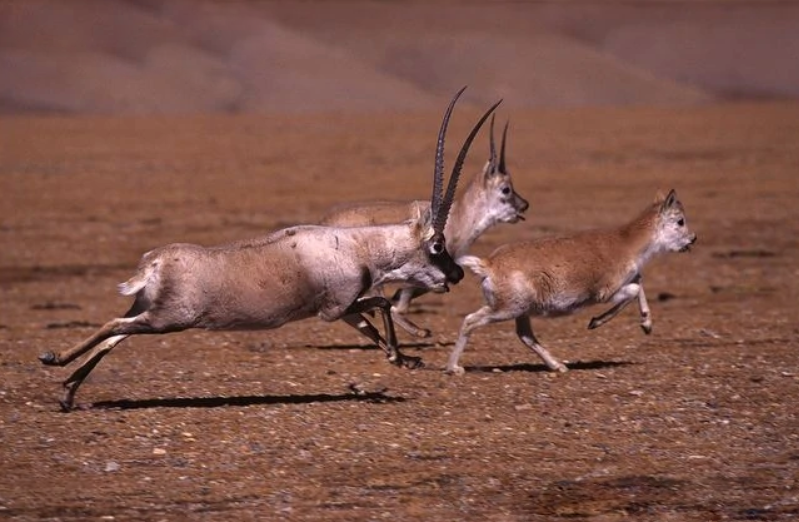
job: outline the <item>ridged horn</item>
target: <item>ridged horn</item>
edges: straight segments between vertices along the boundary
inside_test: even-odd
[[[444,114],[438,137],[435,160],[433,187],[431,199],[431,211],[433,216],[437,215],[442,202],[443,194],[444,160],[444,148],[445,136],[451,114],[456,103],[462,93],[466,90],[467,86],[464,86],[455,94]]]
[[[507,173],[505,161],[506,140],[509,123],[507,120],[503,130],[501,146],[500,153],[499,166],[498,171],[504,174]]]
[[[436,232],[443,233],[451,206],[453,201],[459,177],[469,149],[474,139],[485,121],[500,104],[503,100],[499,100],[481,117],[468,136],[463,145],[455,162],[446,192],[437,213],[434,214],[433,228]]]
[[[495,114],[492,114],[491,118],[490,127],[490,143],[489,160],[488,173],[493,174],[497,169],[497,156],[495,143],[494,136],[494,132]]]

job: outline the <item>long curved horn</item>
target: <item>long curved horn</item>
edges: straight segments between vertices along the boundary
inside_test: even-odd
[[[451,115],[455,104],[463,92],[466,90],[467,86],[464,86],[455,94],[448,107],[445,112],[438,137],[436,152],[434,174],[433,187],[431,199],[431,210],[433,216],[437,215],[439,209],[441,205],[443,195],[444,159],[444,146],[445,136],[449,121]]]
[[[459,177],[470,146],[485,121],[488,117],[500,104],[502,101],[501,99],[490,107],[477,123],[469,134],[462,147],[453,168],[447,189],[440,207],[438,208],[438,212],[434,214],[433,228],[436,232],[443,233],[451,206],[453,201]]]
[[[507,173],[505,160],[506,140],[509,123],[507,120],[503,130],[499,163],[499,172],[503,173]]]
[[[489,160],[488,173],[492,173],[496,172],[497,166],[497,156],[495,143],[494,136],[494,132],[495,114],[492,114],[491,118],[490,127],[490,141]]]

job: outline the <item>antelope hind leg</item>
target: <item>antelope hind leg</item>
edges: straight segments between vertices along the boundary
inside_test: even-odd
[[[516,331],[517,335],[522,342],[539,356],[543,360],[550,370],[562,372],[568,372],[568,367],[555,358],[539,343],[534,334],[531,326],[531,322],[529,316],[516,317]]]
[[[74,360],[110,337],[117,335],[135,333],[126,331],[128,326],[135,322],[137,318],[133,317],[115,318],[105,324],[88,338],[69,349],[59,353],[48,351],[40,355],[39,359],[43,364],[51,366],[65,366]]]
[[[79,387],[104,356],[106,356],[115,346],[128,337],[128,335],[118,335],[107,339],[98,346],[96,346],[86,359],[62,384],[65,390],[62,400],[59,402],[63,411],[67,412],[71,410],[74,402],[74,398]]]

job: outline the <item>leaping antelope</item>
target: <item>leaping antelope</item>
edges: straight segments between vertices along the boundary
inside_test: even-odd
[[[683,207],[673,190],[665,197],[661,195],[634,220],[616,229],[588,231],[563,238],[552,238],[507,244],[498,248],[485,260],[470,256],[457,258],[458,262],[473,271],[480,279],[486,305],[464,318],[457,341],[446,366],[447,373],[464,373],[458,362],[472,332],[477,328],[491,323],[515,319],[516,332],[521,342],[537,353],[550,369],[565,372],[568,368],[555,358],[538,342],[531,327],[530,316],[553,316],[569,314],[591,304],[611,302],[615,306],[590,320],[589,329],[596,328],[608,322],[633,300],[638,299],[642,330],[651,333],[652,321],[643,286],[641,272],[645,264],[656,255],[673,251],[686,252],[698,237],[688,229]]]
[[[506,163],[506,145],[508,122],[504,126],[499,156],[497,154],[494,138],[494,116],[492,115],[490,129],[489,158],[483,169],[472,178],[461,193],[455,197],[447,224],[444,230],[449,250],[455,258],[464,255],[481,234],[498,223],[514,223],[524,219],[523,213],[528,209],[529,203],[514,190],[511,176]],[[430,203],[423,200],[409,201],[377,201],[353,204],[337,207],[324,217],[321,223],[330,226],[360,226],[400,222],[428,207]],[[430,331],[416,325],[405,316],[413,299],[429,291],[411,284],[407,284],[399,289],[393,298],[392,317],[397,325],[417,337],[429,337]],[[377,295],[383,295],[382,289],[376,289]]]
[[[351,228],[312,226],[294,226],[259,238],[213,247],[184,244],[173,244],[154,249],[143,256],[135,275],[119,287],[121,294],[134,296],[134,303],[124,316],[109,321],[87,339],[60,353],[47,352],[39,356],[42,364],[64,366],[92,349],[83,362],[63,383],[65,391],[60,404],[65,411],[72,408],[75,395],[81,384],[102,358],[127,337],[138,334],[158,334],[196,328],[212,330],[245,330],[277,328],[286,323],[317,316],[324,321],[343,320],[380,346],[393,364],[411,367],[419,366],[420,359],[402,355],[398,349],[390,313],[390,303],[385,298],[364,296],[373,285],[400,280],[441,293],[462,279],[464,273],[447,251],[444,230],[461,169],[471,143],[484,122],[500,102],[491,107],[476,124],[462,146],[452,171],[446,194],[443,190],[443,150],[447,125],[461,89],[454,97],[445,112],[438,137],[430,208],[399,224]],[[362,313],[377,309],[382,313],[386,334],[385,340]]]

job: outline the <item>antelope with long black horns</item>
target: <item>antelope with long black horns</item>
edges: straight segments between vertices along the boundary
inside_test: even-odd
[[[497,153],[494,137],[494,118],[492,114],[489,143],[489,157],[483,169],[475,174],[458,195],[452,197],[452,206],[444,230],[448,249],[455,258],[466,254],[474,242],[487,230],[500,223],[514,223],[524,219],[523,214],[530,205],[514,188],[512,179],[506,163],[507,122],[503,129],[499,155]],[[337,207],[324,217],[321,223],[328,226],[361,226],[373,224],[387,224],[400,222],[429,207],[431,202],[423,200],[408,201],[375,201],[349,204]],[[392,318],[401,328],[418,337],[429,337],[430,331],[415,324],[406,317],[411,300],[430,291],[408,282],[400,287],[392,299]],[[376,295],[383,295],[383,289],[377,288]]]
[[[463,272],[447,250],[444,230],[455,189],[467,151],[480,128],[499,103],[491,107],[476,124],[465,141],[453,169],[446,194],[442,194],[444,140],[450,117],[461,90],[453,98],[444,115],[437,141],[433,189],[430,208],[399,224],[351,228],[306,225],[283,229],[259,238],[213,247],[184,244],[173,244],[154,249],[144,255],[134,276],[119,286],[121,294],[135,297],[133,304],[124,316],[108,321],[87,339],[60,353],[46,352],[39,357],[43,364],[65,366],[89,351],[81,365],[63,382],[64,394],[60,402],[64,410],[71,410],[78,388],[103,357],[130,335],[159,334],[197,328],[212,330],[247,330],[276,328],[286,323],[316,316],[325,321],[343,320],[380,346],[393,364],[415,368],[421,363],[418,358],[405,356],[398,351],[388,299],[364,295],[375,285],[398,281],[439,292],[462,280]],[[385,329],[385,339],[363,314],[373,310],[381,312]]]

